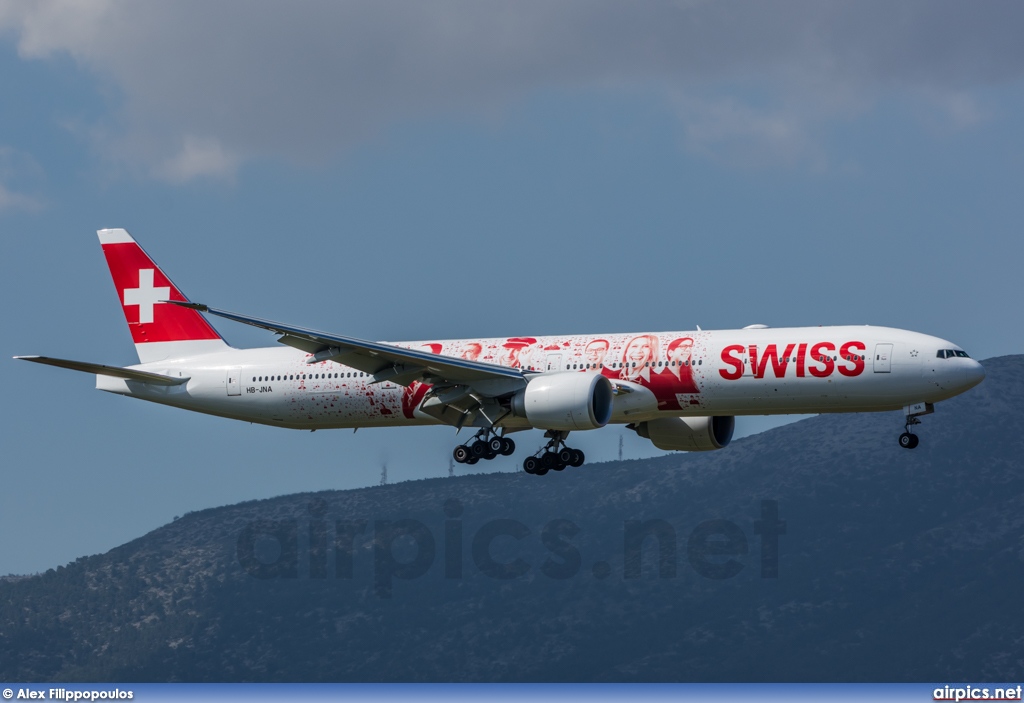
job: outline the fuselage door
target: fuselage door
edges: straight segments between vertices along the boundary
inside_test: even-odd
[[[562,354],[549,354],[546,358],[546,371],[556,371],[561,369],[561,362]]]
[[[241,373],[241,369],[237,368],[232,368],[227,370],[226,375],[226,380],[227,396],[236,396],[241,395],[241,382],[240,377]]]
[[[884,343],[875,345],[875,355],[873,365],[873,369],[875,373],[887,373],[891,372],[891,360],[893,344],[889,343]]]

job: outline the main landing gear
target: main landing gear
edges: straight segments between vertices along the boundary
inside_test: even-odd
[[[466,444],[457,446],[453,451],[453,458],[457,463],[471,465],[475,464],[480,460],[490,460],[500,455],[505,456],[511,455],[515,450],[515,442],[510,438],[499,436],[494,432],[493,428],[480,429],[475,436],[474,440]]]
[[[578,467],[584,463],[585,459],[584,453],[580,450],[567,447],[564,442],[569,432],[551,430],[544,434],[549,440],[542,453],[538,455],[527,457],[522,464],[526,473],[536,475],[546,475],[550,470],[563,471],[567,466]]]
[[[919,443],[919,437],[912,430],[913,426],[921,424],[919,416],[930,414],[934,412],[934,405],[931,403],[917,403],[904,408],[906,418],[905,431],[899,437],[899,444],[902,448],[909,449],[913,449],[917,447]]]

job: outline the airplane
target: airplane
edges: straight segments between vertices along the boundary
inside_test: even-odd
[[[453,449],[454,460],[468,465],[515,452],[514,432],[531,429],[543,430],[548,443],[521,463],[525,473],[541,475],[584,464],[584,453],[565,444],[570,433],[623,424],[661,450],[706,451],[723,449],[731,442],[737,415],[904,411],[905,424],[898,445],[911,450],[920,442],[912,428],[941,401],[967,391],[985,379],[985,369],[956,344],[933,336],[889,327],[857,326],[771,328],[757,324],[736,330],[701,330],[673,332],[390,342],[374,342],[233,313],[190,301],[125,229],[101,229],[97,233],[141,363],[122,367],[41,356],[20,356],[15,358],[94,374],[100,390],[207,414],[266,425],[303,430],[434,425],[477,429],[472,440]],[[238,349],[228,345],[203,314],[258,327],[278,335],[278,347]]]

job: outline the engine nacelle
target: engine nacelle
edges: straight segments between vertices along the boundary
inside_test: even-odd
[[[594,373],[562,372],[541,375],[533,378],[524,389],[513,396],[511,406],[513,415],[527,419],[532,426],[537,429],[570,431],[596,429],[605,426],[611,418],[613,407],[613,392],[611,384],[603,375]]]
[[[721,449],[730,444],[734,431],[736,419],[732,416],[702,416],[700,417],[680,417],[664,418],[638,423],[634,428],[638,435],[649,439],[658,449],[684,451],[705,451]]]

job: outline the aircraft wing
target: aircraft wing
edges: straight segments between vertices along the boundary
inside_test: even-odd
[[[179,301],[168,302],[271,331],[281,335],[277,341],[312,354],[307,363],[330,361],[358,369],[373,376],[375,382],[389,381],[406,387],[417,381],[434,385],[433,396],[443,405],[452,405],[464,409],[472,405],[487,405],[486,400],[512,393],[526,386],[528,378],[521,370],[493,364],[467,360],[394,345],[316,331],[217,309],[202,304]],[[476,400],[467,402],[466,395]]]

